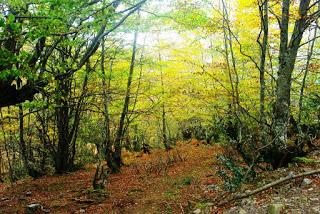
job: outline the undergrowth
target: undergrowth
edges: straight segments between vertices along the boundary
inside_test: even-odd
[[[218,156],[219,163],[221,166],[217,173],[219,177],[221,177],[224,182],[224,186],[227,191],[234,192],[238,190],[241,186],[244,183],[252,180],[255,176],[255,171],[250,168],[241,165],[240,162],[231,157],[227,157],[223,155],[219,155],[221,156]]]

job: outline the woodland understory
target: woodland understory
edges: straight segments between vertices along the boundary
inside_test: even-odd
[[[0,213],[213,213],[320,213],[319,199],[320,173],[320,110],[319,31],[320,1],[316,0],[70,0],[2,0],[0,6]]]

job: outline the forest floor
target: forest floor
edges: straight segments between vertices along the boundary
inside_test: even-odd
[[[93,191],[91,187],[93,175],[95,170],[93,166],[89,166],[85,169],[70,174],[46,176],[36,180],[28,179],[21,180],[11,185],[3,183],[0,187],[0,213],[24,213],[27,204],[37,203],[43,206],[42,213],[164,213],[265,213],[271,203],[282,203],[285,207],[284,213],[320,213],[320,175],[309,176],[311,184],[301,185],[303,178],[282,185],[268,190],[248,198],[228,204],[220,208],[215,206],[216,201],[230,195],[223,190],[223,183],[216,173],[219,168],[216,156],[225,152],[220,145],[205,145],[195,141],[178,144],[176,148],[166,152],[162,150],[153,150],[150,155],[138,153],[124,153],[124,160],[126,164],[119,174],[113,174],[108,177],[106,191]],[[319,164],[308,165],[298,164],[285,169],[260,174],[256,183],[243,186],[242,191],[252,189],[288,175],[291,171],[295,173],[318,168]],[[319,152],[313,154],[314,158],[320,160]]]

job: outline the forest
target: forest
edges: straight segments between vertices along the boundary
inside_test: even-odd
[[[190,213],[269,214],[292,213],[320,213],[320,57],[319,0],[0,0],[0,213]]]

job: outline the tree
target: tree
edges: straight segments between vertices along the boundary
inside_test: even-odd
[[[274,167],[280,167],[287,155],[288,128],[290,121],[290,103],[292,80],[292,73],[294,69],[298,52],[303,35],[305,31],[315,18],[317,20],[317,13],[308,15],[308,13],[314,5],[310,5],[310,0],[301,0],[299,6],[297,19],[294,23],[294,28],[289,41],[290,11],[290,0],[282,0],[282,10],[280,24],[280,42],[278,75],[276,83],[276,97],[274,109],[274,123],[273,121],[275,142],[273,149],[272,159]]]
[[[268,46],[269,28],[269,16],[268,18],[269,11],[268,13],[269,7],[269,2],[268,0],[264,0],[259,2],[259,10],[261,22],[262,42],[259,40],[261,34],[259,34],[258,42],[260,47],[261,52],[260,61],[259,71],[260,81],[260,135],[260,139],[263,145],[267,144],[266,139],[267,134],[266,129],[266,124],[267,124],[265,112],[265,93],[266,89],[265,76],[266,63]]]
[[[118,127],[115,138],[114,143],[115,150],[113,154],[113,166],[111,169],[114,171],[119,171],[122,164],[123,164],[121,158],[121,151],[122,147],[121,144],[123,140],[125,124],[125,120],[127,116],[130,101],[131,91],[131,87],[134,69],[135,69],[136,52],[137,46],[137,42],[138,32],[136,31],[135,30],[132,48],[132,53],[130,65],[129,73],[125,95],[123,107],[120,118]]]

